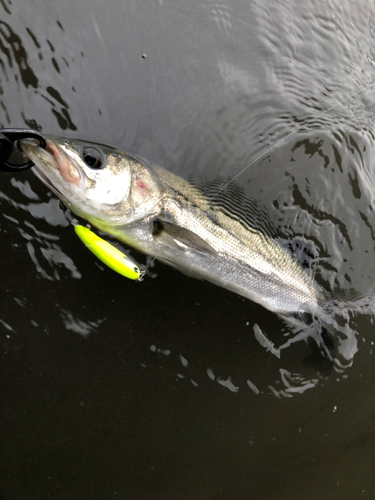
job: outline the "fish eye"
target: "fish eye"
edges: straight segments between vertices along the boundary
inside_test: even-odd
[[[100,169],[104,167],[103,160],[103,156],[100,151],[95,148],[91,147],[84,147],[82,156],[84,161],[89,168],[94,169]]]

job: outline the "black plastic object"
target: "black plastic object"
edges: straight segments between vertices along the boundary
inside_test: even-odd
[[[7,172],[15,172],[31,168],[34,164],[26,155],[19,150],[15,144],[17,140],[24,139],[33,139],[38,141],[40,147],[45,148],[46,144],[45,138],[38,131],[27,129],[5,128],[7,129],[0,129],[0,171]]]

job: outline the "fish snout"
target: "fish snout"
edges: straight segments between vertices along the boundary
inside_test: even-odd
[[[72,184],[79,184],[81,180],[81,175],[79,170],[74,164],[64,153],[60,146],[50,140],[47,140],[46,149],[52,155],[56,162],[57,167],[61,176],[67,183]]]

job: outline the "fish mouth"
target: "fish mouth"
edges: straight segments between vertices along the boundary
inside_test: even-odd
[[[85,177],[84,174],[76,162],[71,159],[65,152],[64,147],[55,142],[53,139],[49,138],[46,143],[46,150],[47,154],[52,156],[54,164],[63,180],[69,184],[73,184],[78,185],[83,182]]]
[[[42,169],[41,169],[35,164],[34,163],[33,170],[33,171],[38,178],[48,187],[52,190],[56,192],[59,196],[63,196],[63,195],[59,189],[52,183],[48,176],[44,173]]]
[[[63,183],[67,183],[67,185],[75,184],[77,185],[81,183],[84,177],[77,165],[68,158],[63,148],[50,137],[47,136],[45,149],[36,145],[27,140],[20,142],[20,149],[26,153],[34,164],[33,169],[36,176],[49,188],[60,196],[63,195]],[[60,178],[62,182],[61,185]]]
[[[67,199],[60,189],[58,189],[51,179],[51,175],[46,174],[50,171],[60,172],[59,163],[59,154],[56,147],[52,145],[50,140],[47,140],[45,149],[28,142],[20,141],[20,149],[29,155],[34,164],[32,168],[33,173],[50,189],[60,198]]]

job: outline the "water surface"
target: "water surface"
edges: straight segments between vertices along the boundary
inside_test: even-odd
[[[275,354],[295,333],[277,317],[254,303],[210,284],[188,278],[157,262],[143,284],[129,282],[100,265],[77,239],[56,198],[29,172],[0,177],[1,295],[0,319],[3,416],[1,459],[1,493],[5,499],[262,499],[373,499],[375,484],[373,318],[371,314],[352,315],[341,323],[333,343],[338,362],[328,365],[312,340],[295,342]],[[217,199],[237,199],[237,211],[273,236],[285,239],[304,238],[312,242],[319,255],[315,271],[316,281],[347,298],[354,292],[365,297],[374,292],[374,117],[375,7],[369,1],[319,2],[236,0],[230,2],[134,1],[26,2],[1,0],[0,5],[0,126],[31,127],[47,133],[94,140],[127,148],[196,183],[212,193],[251,164]],[[128,250],[139,263],[146,264],[146,257]]]

